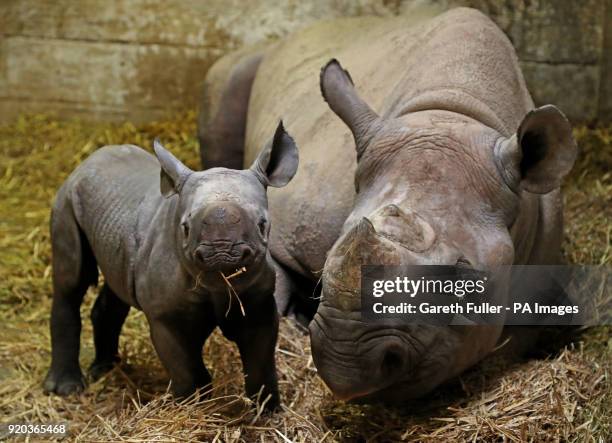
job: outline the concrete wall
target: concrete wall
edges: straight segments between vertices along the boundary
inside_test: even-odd
[[[557,103],[574,121],[612,121],[612,48],[612,0],[356,0],[244,0],[0,0],[0,120],[7,120],[24,111],[40,112],[53,111],[61,114],[115,120],[128,119],[140,121],[162,116],[166,112],[195,107],[204,74],[210,65],[225,52],[243,45],[284,35],[315,20],[340,16],[409,14],[411,9],[420,3],[433,3],[448,7],[463,5],[477,7],[491,16],[510,37],[517,48],[530,89],[537,103]]]

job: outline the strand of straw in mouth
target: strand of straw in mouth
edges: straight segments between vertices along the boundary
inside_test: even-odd
[[[195,283],[193,288],[191,288],[191,291],[195,291],[200,285],[201,287],[200,275],[201,277],[201,273],[202,272],[198,273],[195,279]]]
[[[235,272],[227,276],[222,272],[219,272],[228,287],[229,304],[225,314],[226,318],[231,309],[232,301],[232,293],[238,301],[242,315],[246,317],[246,314],[242,303],[238,295],[230,281],[231,279],[240,275],[246,271],[246,267],[242,267]]]

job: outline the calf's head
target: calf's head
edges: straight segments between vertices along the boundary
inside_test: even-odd
[[[395,321],[371,324],[362,321],[360,311],[360,265],[454,265],[484,269],[513,263],[515,253],[511,230],[518,215],[522,192],[547,193],[556,188],[572,167],[576,153],[569,123],[556,107],[546,106],[527,113],[515,134],[509,138],[473,119],[441,110],[422,111],[408,114],[380,116],[357,94],[349,74],[333,59],[321,71],[321,90],[332,111],[349,127],[355,140],[358,162],[355,178],[356,195],[352,211],[346,221],[341,235],[329,253],[323,270],[321,303],[310,327],[313,358],[321,377],[338,397],[346,399],[401,401],[424,394],[474,363],[493,348],[502,329],[496,326],[447,326],[408,325]]]
[[[245,170],[235,170],[223,168],[214,168],[203,171],[192,171],[166,150],[157,140],[154,144],[154,149],[161,166],[160,188],[162,194],[167,198],[174,196],[176,208],[175,217],[168,228],[172,230],[182,262],[194,277],[207,273],[230,272],[242,267],[255,270],[265,262],[270,224],[268,218],[266,190],[268,186],[279,187],[285,186],[295,174],[298,164],[298,150],[293,140],[285,130],[280,122],[273,137],[265,146],[250,168]]]

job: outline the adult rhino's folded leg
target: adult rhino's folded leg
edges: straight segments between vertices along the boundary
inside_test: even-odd
[[[317,282],[313,282],[294,272],[284,266],[274,259],[271,260],[274,264],[276,279],[274,295],[278,312],[280,316],[287,317],[294,321],[295,324],[303,328],[304,333],[316,310],[318,302],[317,290],[320,288]]]
[[[295,290],[295,285],[286,269],[271,257],[271,261],[274,267],[276,281],[275,282],[274,297],[279,315],[284,316],[288,315],[291,305],[292,296]]]

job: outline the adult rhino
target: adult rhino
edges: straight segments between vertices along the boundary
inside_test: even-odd
[[[568,121],[554,105],[534,108],[510,41],[490,19],[476,10],[460,8],[437,15],[429,10],[399,18],[356,18],[321,22],[268,47],[244,50],[219,61],[208,77],[200,129],[201,142],[216,155],[203,158],[205,167],[250,163],[281,115],[300,149],[301,169],[286,188],[270,190],[269,200],[272,225],[270,248],[278,266],[276,295],[280,310],[287,309],[287,294],[311,295],[312,284],[322,279],[322,298],[310,326],[313,359],[322,378],[339,398],[398,402],[420,396],[479,361],[494,349],[502,334],[502,326],[455,326],[443,327],[364,323],[360,313],[360,264],[457,264],[479,268],[511,264],[555,264],[561,261],[562,221],[560,182],[573,165],[577,150]]]

